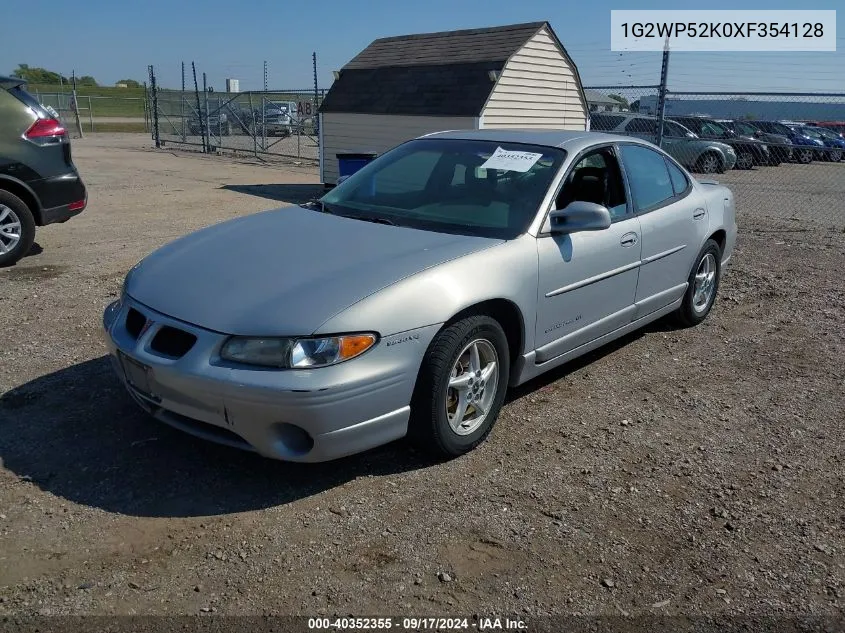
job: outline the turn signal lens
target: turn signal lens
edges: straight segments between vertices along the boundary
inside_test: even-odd
[[[368,334],[363,335],[357,335],[340,337],[340,343],[339,358],[342,360],[350,359],[362,353],[371,347],[375,342],[375,336]]]

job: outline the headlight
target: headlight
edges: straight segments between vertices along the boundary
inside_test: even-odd
[[[768,146],[764,144],[763,146],[762,144],[762,149],[764,152],[768,152],[769,150]]]
[[[727,152],[730,155],[735,155],[735,151],[732,147],[728,147]]]
[[[366,333],[327,337],[301,338],[297,339],[285,338],[232,337],[223,345],[220,354],[224,359],[247,364],[281,368],[319,368],[339,363],[356,357],[368,350],[376,343],[377,337],[373,334]]]

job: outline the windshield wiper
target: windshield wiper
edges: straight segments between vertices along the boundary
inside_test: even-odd
[[[311,208],[315,210],[329,214],[336,214],[327,204],[323,202],[319,199],[312,199],[301,206]]]
[[[344,215],[340,216],[342,217],[380,224],[391,225],[396,226],[396,223],[386,218],[375,216]]]

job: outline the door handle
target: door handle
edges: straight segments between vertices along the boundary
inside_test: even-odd
[[[702,218],[704,217],[706,213],[705,209],[701,208],[699,208],[694,211],[693,215],[693,219],[697,220]]]
[[[621,237],[620,244],[624,247],[628,247],[632,246],[637,243],[638,237],[636,233],[631,232],[626,234]]]

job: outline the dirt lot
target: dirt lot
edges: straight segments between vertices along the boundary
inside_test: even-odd
[[[430,464],[401,444],[325,465],[288,465],[202,442],[145,418],[112,376],[99,335],[101,310],[117,293],[124,273],[144,254],[179,235],[220,220],[299,200],[317,192],[315,171],[148,150],[144,137],[99,135],[75,142],[74,154],[90,189],[90,207],[76,220],[41,230],[34,253],[0,275],[0,614],[148,614],[247,613],[441,615],[468,614],[838,614],[845,604],[845,525],[842,438],[845,431],[845,290],[845,165],[784,166],[723,175],[739,196],[741,232],[737,250],[712,316],[699,328],[677,331],[662,322],[514,392],[491,438],[476,452],[450,463]]]

